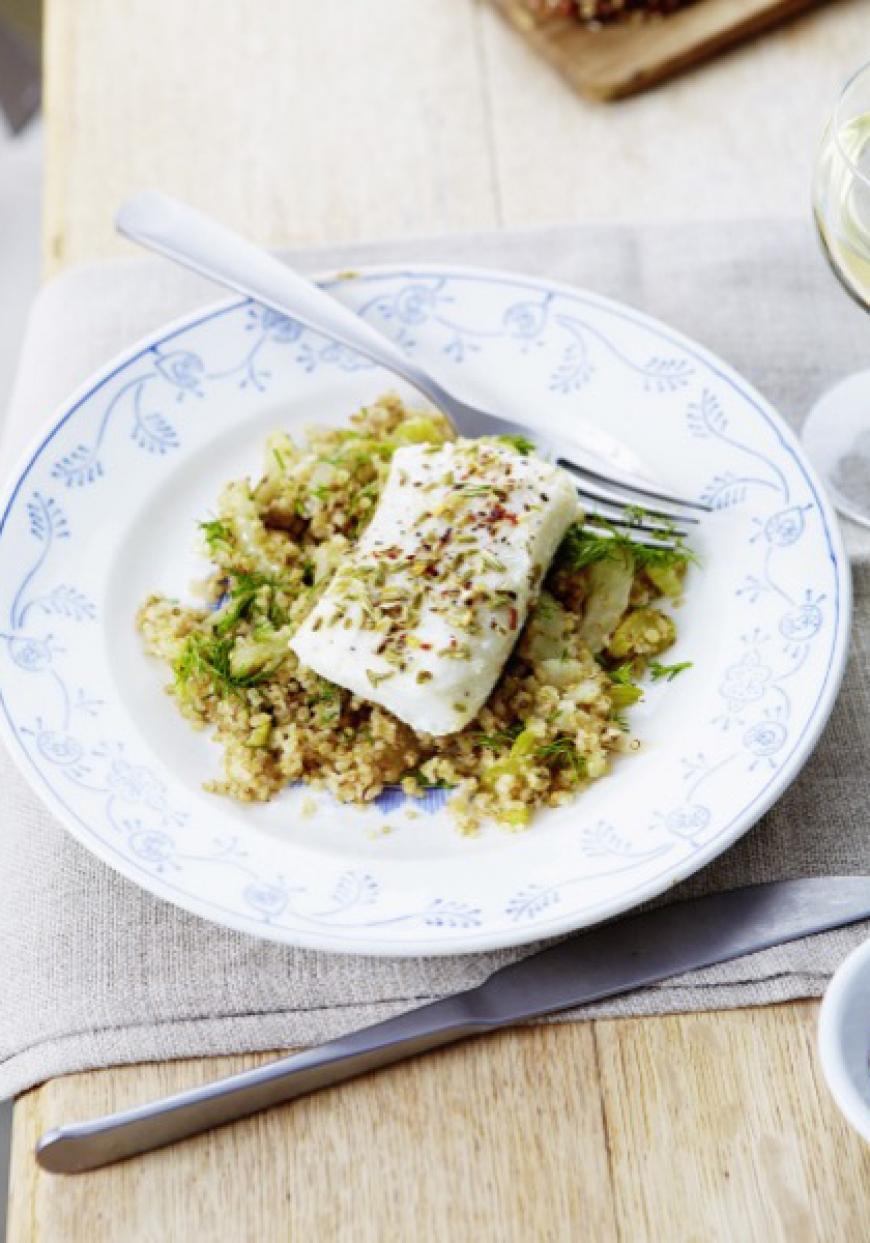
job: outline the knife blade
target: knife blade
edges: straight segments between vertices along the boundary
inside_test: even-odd
[[[720,892],[642,912],[569,938],[500,969],[473,988],[257,1068],[137,1108],[48,1131],[37,1144],[36,1159],[47,1172],[71,1173],[89,1170],[166,1145],[447,1043],[622,993],[675,976],[870,917],[870,877],[842,876],[771,882]]]

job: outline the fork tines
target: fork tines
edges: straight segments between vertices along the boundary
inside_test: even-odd
[[[585,526],[604,532],[626,531],[635,542],[663,549],[673,549],[688,533],[680,524],[698,525],[701,520],[700,516],[687,510],[711,512],[712,507],[704,503],[649,488],[632,480],[606,476],[560,457],[557,463],[575,476],[577,491],[584,505]],[[640,501],[655,501],[654,508]]]
[[[698,524],[702,519],[695,513],[687,513],[686,509],[706,513],[712,512],[712,507],[702,502],[653,489],[632,480],[607,477],[560,457],[557,463],[572,473],[577,480],[577,491],[582,498],[618,507],[622,512],[616,525],[635,525],[640,530],[650,530],[645,521],[650,519],[661,524],[683,523]],[[634,521],[625,515],[625,509],[642,510]],[[654,507],[644,504],[639,498],[656,502]]]
[[[660,521],[641,519],[626,515],[624,510],[620,513],[613,513],[598,506],[590,507],[584,505],[585,524],[599,526],[605,529],[617,528],[623,529],[634,538],[639,538],[643,535],[649,535],[653,538],[646,542],[664,547],[668,546],[667,541],[682,540],[688,537],[688,532],[668,522],[664,524]]]
[[[587,508],[588,522],[603,521],[605,526],[626,527],[637,532],[658,533],[663,548],[666,536],[685,537],[686,531],[675,530],[675,523],[699,524],[702,518],[685,510],[695,510],[710,514],[712,506],[667,492],[661,492],[626,479],[611,479],[579,465],[560,456],[557,463],[577,478],[577,490],[580,500],[598,502],[594,508]],[[640,501],[639,497],[657,502],[653,509]],[[639,536],[644,543],[652,542]]]

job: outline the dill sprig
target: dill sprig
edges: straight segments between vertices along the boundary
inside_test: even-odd
[[[663,527],[661,531],[662,545],[639,543],[628,534],[615,528],[608,528],[605,534],[577,523],[570,527],[559,549],[560,561],[572,569],[581,570],[594,563],[623,556],[626,552],[632,557],[635,568],[685,566],[697,560],[695,554],[679,537],[675,537]]]
[[[220,637],[226,636],[251,615],[254,604],[260,591],[264,588],[268,588],[270,593],[267,602],[267,606],[262,612],[275,625],[283,624],[285,618],[282,610],[275,609],[274,594],[282,585],[281,580],[269,575],[253,572],[230,570],[230,575],[234,583],[228,594],[229,602],[218,615],[213,627],[214,634]]]
[[[199,526],[210,552],[214,555],[220,545],[232,548],[233,536],[231,528],[222,521],[216,519],[200,522]]]
[[[515,722],[504,729],[488,734],[482,732],[471,734],[472,740],[479,745],[493,750],[497,750],[505,746],[511,746],[524,727],[521,722]]]
[[[260,572],[252,572],[232,569],[227,571],[235,581],[230,594],[233,598],[254,593],[265,587],[276,589],[282,588],[282,580],[278,577]]]
[[[649,671],[654,682],[664,679],[670,682],[682,672],[692,667],[694,662],[690,661],[680,662],[668,665],[653,660],[649,662]]]
[[[244,590],[237,585],[228,592],[228,602],[220,612],[213,626],[214,633],[219,637],[225,637],[247,618],[256,595],[256,589]]]
[[[191,681],[198,679],[207,679],[215,693],[222,697],[231,693],[238,693],[261,682],[274,671],[269,668],[257,670],[243,675],[234,674],[230,665],[234,642],[231,638],[193,633],[187,637],[183,648],[173,665],[176,691],[183,695],[188,693]]]
[[[572,740],[566,736],[560,736],[551,742],[538,747],[535,752],[535,756],[548,762],[553,761],[558,764],[572,769],[575,780],[579,781],[585,778],[587,771],[586,759],[578,751]]]

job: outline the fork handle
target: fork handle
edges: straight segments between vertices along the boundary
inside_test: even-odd
[[[239,1074],[132,1109],[51,1130],[42,1137],[35,1149],[39,1166],[53,1173],[76,1173],[98,1168],[175,1142],[418,1054],[498,1026],[472,1015],[471,991],[441,1000],[346,1035],[318,1047],[302,1051]]]
[[[159,191],[147,190],[128,198],[117,213],[116,227],[124,236],[254,300],[338,342],[408,381],[439,407],[448,411],[455,400],[438,382],[411,360],[389,339],[335,299],[263,249],[203,213]]]

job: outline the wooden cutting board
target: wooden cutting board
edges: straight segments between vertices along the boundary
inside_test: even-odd
[[[538,23],[518,0],[491,0],[495,7],[541,56],[545,57],[580,94],[591,99],[610,100],[636,93],[734,44],[814,6],[825,0],[701,0],[666,17],[624,21],[592,30],[570,19]]]

